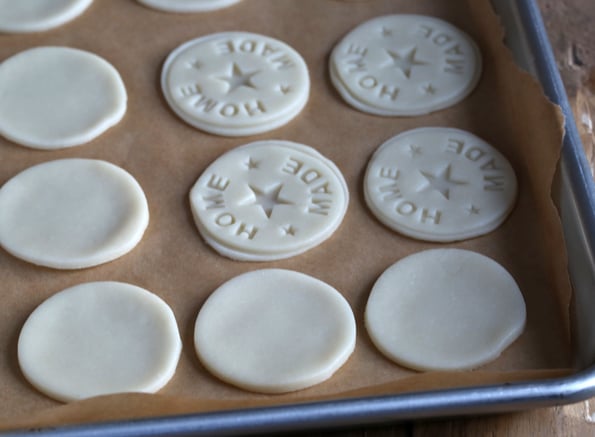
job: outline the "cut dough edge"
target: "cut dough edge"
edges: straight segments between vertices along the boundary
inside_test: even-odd
[[[190,199],[191,209],[195,225],[204,241],[221,255],[239,261],[255,261],[253,262],[280,260],[299,255],[322,244],[332,236],[342,223],[348,208],[350,198],[347,184],[340,170],[333,161],[323,155],[313,147],[295,142],[284,140],[263,140],[242,145],[228,151],[216,158],[214,162],[222,157],[227,153],[231,153],[255,147],[266,146],[279,146],[289,148],[308,155],[320,161],[326,168],[330,170],[337,179],[342,190],[345,201],[341,213],[337,215],[336,220],[328,224],[328,230],[315,237],[309,239],[290,250],[274,250],[264,251],[258,250],[248,251],[238,246],[230,244],[210,231],[203,223],[194,205],[194,199],[199,191],[198,182],[193,186],[190,192]]]
[[[526,306],[521,292],[516,282],[510,273],[501,265],[492,259],[479,253],[467,250],[448,248],[444,249],[431,249],[415,253],[400,260],[386,269],[377,280],[368,299],[364,315],[364,321],[367,333],[375,346],[385,357],[398,364],[411,369],[421,371],[449,371],[472,370],[494,361],[513,343],[518,339],[523,332],[526,324]],[[427,255],[445,254],[447,253],[468,258],[473,257],[472,262],[476,267],[479,262],[493,280],[493,273],[497,271],[499,286],[508,286],[507,295],[502,298],[508,302],[513,301],[521,306],[516,309],[517,313],[513,326],[500,324],[497,338],[492,331],[486,342],[489,346],[482,345],[483,349],[479,353],[475,352],[463,360],[459,357],[442,357],[441,364],[436,364],[425,357],[420,357],[419,353],[408,348],[403,349],[403,343],[399,342],[399,348],[395,349],[388,337],[382,331],[371,312],[378,313],[378,303],[374,303],[374,293],[379,283],[386,287],[387,276],[394,282],[394,270],[398,269],[400,273],[408,273],[403,266],[397,267],[402,260],[409,268],[414,259],[428,261]],[[377,306],[370,310],[370,306]],[[380,289],[377,293],[383,293]]]
[[[46,299],[31,312],[21,330],[18,341],[18,362],[24,377],[35,389],[52,398],[64,402],[70,402],[89,398],[95,396],[133,392],[155,393],[165,386],[175,374],[182,349],[182,344],[174,314],[172,310],[164,300],[150,291],[132,284],[113,281],[98,281],[78,284],[60,291]],[[113,300],[115,295],[114,290],[118,289],[118,293],[123,293],[126,300],[125,305],[130,306],[131,298],[137,301],[135,307],[137,312],[142,307],[152,317],[153,321],[163,325],[162,329],[171,342],[167,347],[169,353],[164,360],[162,355],[159,359],[160,363],[154,375],[148,379],[135,381],[134,386],[124,387],[120,390],[105,392],[101,391],[90,395],[81,392],[89,390],[89,386],[76,390],[79,394],[73,393],[72,387],[61,387],[53,381],[47,381],[44,369],[39,367],[39,360],[30,358],[31,353],[36,354],[29,344],[35,336],[36,330],[40,329],[47,320],[47,311],[64,310],[64,305],[71,305],[73,293],[75,303],[80,304],[81,297],[76,294],[85,293],[95,295],[102,287],[105,291],[98,292],[107,294],[107,300]],[[140,337],[136,340],[142,341],[148,337]],[[116,339],[121,336],[111,336]],[[48,332],[44,330],[42,335]]]
[[[330,379],[347,361],[355,349],[356,341],[356,326],[353,312],[349,304],[342,294],[327,283],[306,274],[290,270],[280,269],[263,269],[241,274],[229,280],[217,288],[209,297],[199,312],[195,324],[195,332],[194,341],[195,349],[201,363],[211,373],[224,382],[249,391],[268,394],[279,394],[306,389]],[[342,333],[342,343],[335,347],[335,353],[332,359],[326,358],[327,362],[322,365],[313,373],[311,365],[308,369],[309,373],[296,378],[294,373],[289,381],[279,381],[271,382],[269,377],[261,377],[259,381],[250,381],[240,376],[229,374],[229,369],[222,368],[212,361],[212,347],[205,353],[203,347],[206,340],[202,332],[206,323],[204,313],[211,314],[214,310],[221,308],[221,303],[217,292],[229,295],[234,293],[234,288],[239,289],[249,287],[244,282],[249,282],[255,275],[285,275],[285,280],[289,281],[293,280],[300,281],[302,287],[317,288],[324,296],[324,302],[317,302],[330,309],[331,305],[327,301],[332,300],[334,316],[341,319],[341,324],[348,329]],[[225,304],[229,305],[229,298],[224,296]]]
[[[4,185],[0,186],[0,199],[4,189],[7,185],[11,190],[13,185],[21,182],[16,178],[22,175],[26,176],[47,164],[61,163],[59,161],[75,162],[79,161],[84,163],[97,164],[104,166],[110,173],[115,172],[117,176],[125,181],[127,188],[134,192],[137,214],[134,219],[134,224],[128,222],[126,225],[133,228],[133,232],[129,232],[120,244],[103,247],[99,253],[93,253],[86,256],[79,256],[75,259],[66,259],[59,256],[51,255],[46,252],[34,255],[29,248],[24,249],[16,247],[11,243],[9,244],[0,237],[0,246],[14,257],[35,265],[62,270],[81,269],[92,267],[113,261],[125,255],[134,249],[142,239],[149,223],[149,215],[148,202],[141,186],[132,175],[120,167],[107,161],[91,159],[73,158],[67,158],[53,161],[49,161],[29,167],[11,178]]]

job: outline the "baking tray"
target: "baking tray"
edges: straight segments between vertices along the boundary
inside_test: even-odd
[[[547,96],[561,107],[566,116],[566,134],[557,178],[552,194],[559,207],[568,251],[570,275],[574,288],[573,311],[573,333],[576,373],[566,377],[508,384],[410,393],[259,408],[239,409],[189,415],[48,429],[25,430],[10,434],[21,435],[29,433],[66,436],[106,435],[111,436],[154,435],[235,435],[341,427],[394,422],[403,420],[504,412],[577,402],[595,395],[595,319],[589,316],[595,306],[595,294],[592,289],[595,282],[594,244],[595,232],[595,189],[588,164],[585,159],[566,96],[535,0],[493,0],[494,6],[506,29],[507,43],[511,48],[518,64],[535,75],[540,80]]]

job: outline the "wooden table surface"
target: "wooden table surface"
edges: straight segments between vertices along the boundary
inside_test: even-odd
[[[595,398],[580,403],[563,406],[509,414],[443,420],[410,422],[380,426],[329,432],[323,434],[328,437],[429,437],[438,436],[442,437],[469,436],[477,437],[532,436],[536,437],[559,436],[570,437],[595,436]],[[593,130],[595,119],[595,0],[537,0],[539,4],[568,94],[573,108],[587,157],[591,163],[592,168],[595,168],[595,136]],[[319,433],[310,432],[298,435],[318,435]]]

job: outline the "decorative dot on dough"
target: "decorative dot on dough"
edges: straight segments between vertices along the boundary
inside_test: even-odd
[[[463,100],[476,86],[480,78],[482,66],[481,53],[472,39],[453,25],[435,17],[405,14],[381,16],[362,23],[345,36],[333,50],[330,59],[330,77],[333,84],[346,102],[360,111],[383,116],[412,116],[424,114],[449,107]]]
[[[526,316],[524,299],[513,277],[498,263],[487,257],[474,252],[457,249],[434,249],[416,253],[400,260],[385,271],[375,283],[368,300],[365,312],[365,324],[372,341],[385,356],[399,364],[416,370],[459,370],[475,368],[495,359],[523,332]]]
[[[197,180],[190,193],[190,202],[196,226],[206,242],[222,255],[233,259],[245,261],[262,261],[286,258],[299,254],[320,244],[331,236],[341,223],[346,212],[349,200],[347,185],[339,169],[331,161],[309,146],[282,140],[269,140],[251,143],[228,151],[212,163]]]
[[[80,145],[92,140],[120,121],[126,112],[127,96],[121,77],[114,67],[99,56],[82,50],[65,47],[44,46],[25,50],[5,60],[0,65],[0,87],[2,94],[0,100],[0,135],[21,145],[39,149],[58,149]]]
[[[166,100],[173,111],[188,124],[209,133],[225,136],[239,136],[252,135],[269,131],[284,125],[298,115],[306,104],[309,96],[310,84],[308,69],[301,55],[285,43],[267,36],[244,32],[224,32],[204,36],[187,42],[178,47],[169,55],[164,64],[161,77],[161,86]]]
[[[516,200],[517,184],[515,173],[507,159],[493,147],[475,135],[459,129],[436,127],[426,127],[406,131],[388,140],[378,148],[369,162],[364,180],[364,197],[369,208],[380,221],[393,230],[413,238],[429,241],[446,242],[467,239],[488,233],[500,226],[512,211]]]
[[[134,178],[123,169],[105,161],[86,159],[62,159],[39,164],[22,171],[4,184],[0,189],[0,246],[13,255],[34,264],[60,269],[76,269],[90,267],[116,259],[133,249],[141,239],[149,221],[148,204],[142,189]]]
[[[198,314],[195,326],[194,341],[197,354],[204,366],[217,377],[231,384],[250,391],[266,393],[280,393],[304,389],[328,379],[346,362],[354,349],[356,329],[355,320],[350,306],[338,291],[322,281],[298,272],[278,269],[255,270],[238,276],[221,285],[207,300]]]
[[[0,0],[0,32],[17,33],[37,32],[44,31],[60,26],[82,14],[89,6],[93,0]]]
[[[92,282],[78,285],[64,290],[47,299],[33,311],[22,328],[18,342],[18,359],[21,370],[28,381],[41,392],[53,398],[67,402],[102,395],[129,392],[154,393],[163,387],[175,373],[182,346],[174,314],[168,305],[155,294],[133,285],[117,282]]]
[[[239,2],[241,0],[138,0],[138,2],[151,8],[166,12],[185,13],[210,11],[227,7]]]

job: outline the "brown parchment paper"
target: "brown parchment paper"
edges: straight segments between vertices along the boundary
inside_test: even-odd
[[[92,51],[108,60],[120,71],[130,98],[125,119],[97,139],[83,146],[52,152],[30,150],[0,138],[0,184],[33,164],[66,157],[102,158],[126,169],[139,180],[149,200],[151,222],[143,239],[133,252],[111,263],[80,271],[58,271],[30,265],[0,251],[0,428],[33,427],[212,410],[458,386],[477,385],[559,375],[568,371],[570,360],[568,307],[571,294],[560,222],[549,193],[563,135],[560,112],[543,97],[539,84],[516,67],[502,42],[503,31],[487,0],[382,0],[360,1],[318,0],[246,0],[231,8],[203,14],[168,14],[150,10],[131,0],[100,0],[76,20],[56,30],[33,35],[0,35],[0,61],[26,48],[42,45],[65,45]],[[519,197],[513,213],[499,229],[487,235],[448,246],[474,250],[496,259],[510,271],[522,289],[529,313],[524,334],[495,361],[473,372],[419,373],[399,367],[382,356],[372,345],[363,327],[363,311],[371,286],[384,269],[409,253],[445,245],[420,242],[396,234],[379,223],[365,207],[362,194],[363,173],[371,154],[383,141],[404,130],[424,126],[450,126],[468,130],[487,140],[509,158],[519,178]],[[192,336],[194,320],[204,300],[220,284],[238,274],[266,266],[293,269],[324,280],[342,292],[352,306],[358,325],[357,347],[351,358],[329,381],[297,393],[275,396],[249,393],[220,382],[205,371],[194,354]],[[69,286],[93,280],[115,280],[133,283],[157,293],[170,305],[176,315],[184,346],[176,375],[158,395],[118,395],[63,405],[33,390],[20,373],[16,356],[18,335],[25,319],[44,299]],[[187,192],[204,169],[222,153],[249,141],[277,138],[311,145],[335,162],[346,176],[352,199],[343,224],[328,242],[301,255],[287,260],[265,263],[234,262],[218,255],[201,240],[192,222]],[[185,124],[168,109],[158,87],[161,65],[168,53],[183,42],[202,35],[228,30],[242,30],[266,34],[286,41],[304,56],[310,68],[312,87],[310,100],[299,118],[272,132],[247,138],[226,138],[207,135]],[[483,53],[484,71],[478,87],[465,101],[449,109],[414,118],[380,117],[361,113],[344,104],[328,80],[327,63],[330,50],[350,29],[367,19],[389,13],[413,13],[433,15],[449,21],[472,35]]]

